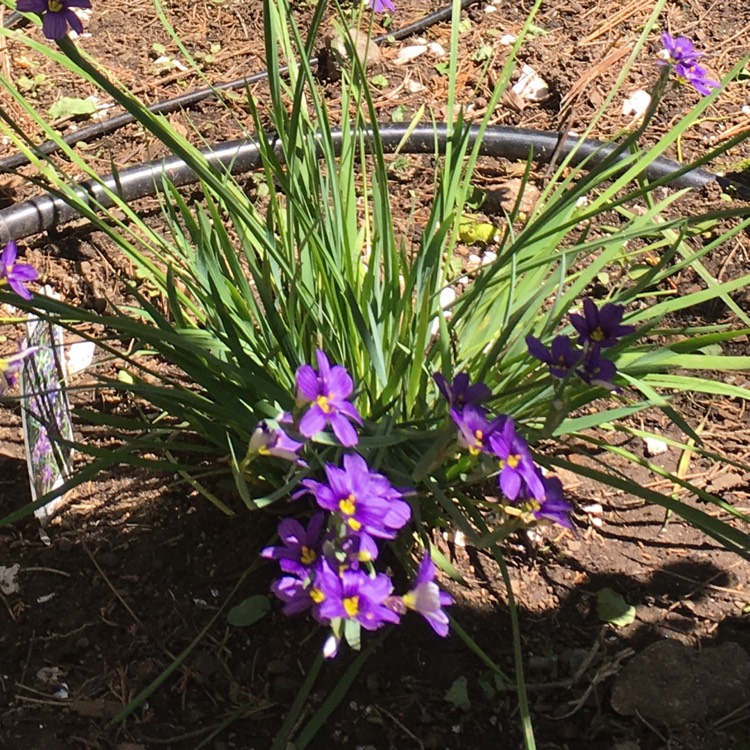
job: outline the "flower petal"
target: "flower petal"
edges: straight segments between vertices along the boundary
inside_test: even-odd
[[[298,368],[296,375],[296,382],[298,394],[297,399],[303,403],[311,401],[320,396],[320,386],[318,377],[315,371],[310,365],[304,364]]]
[[[318,405],[313,405],[305,414],[300,421],[299,430],[302,435],[307,438],[311,438],[316,434],[324,430],[327,422],[326,416]]]
[[[337,438],[344,447],[352,447],[358,444],[358,436],[356,431],[349,421],[345,417],[340,414],[334,414],[330,416],[330,423]],[[302,425],[300,424],[301,431]]]

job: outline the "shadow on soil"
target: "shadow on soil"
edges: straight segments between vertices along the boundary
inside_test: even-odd
[[[35,750],[176,748],[269,749],[323,641],[324,634],[309,618],[283,618],[275,601],[270,615],[248,629],[230,627],[223,612],[182,666],[125,723],[111,724],[112,717],[160,674],[203,629],[274,532],[276,518],[241,513],[228,519],[202,500],[175,489],[165,491],[163,479],[123,471],[89,487],[49,530],[51,545],[43,545],[33,521],[0,530],[3,565],[20,564],[18,591],[2,595],[4,624],[0,631],[0,747]],[[727,717],[728,709],[678,727],[617,713],[609,706],[612,686],[639,652],[666,638],[686,644],[694,651],[730,641],[750,650],[750,629],[738,606],[734,615],[717,601],[741,601],[746,572],[730,555],[726,564],[672,557],[668,534],[644,545],[642,536],[632,540],[633,575],[598,570],[609,543],[604,534],[628,539],[628,527],[608,527],[570,553],[563,537],[556,550],[530,551],[511,543],[508,560],[519,605],[531,712],[539,748],[646,750],[688,748],[743,750],[750,731],[747,708]],[[415,615],[393,631],[365,666],[338,707],[308,748],[521,748],[516,693],[473,655],[456,634],[442,641]],[[494,562],[482,554],[455,549],[455,564],[472,585],[470,592],[454,588],[453,616],[504,673],[513,675],[513,650],[505,590]],[[334,662],[325,664],[302,713],[298,731],[310,720],[354,660],[346,651]],[[621,630],[602,623],[596,614],[596,595],[608,586],[636,608],[636,621]],[[275,571],[267,565],[244,581],[229,606],[252,594],[267,592]],[[236,711],[237,716],[223,731],[219,725]],[[695,548],[717,552],[713,545],[697,543]]]

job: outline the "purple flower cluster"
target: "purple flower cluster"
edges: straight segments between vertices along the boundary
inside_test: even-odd
[[[28,12],[44,14],[42,32],[47,39],[56,40],[66,36],[68,24],[79,35],[83,33],[82,23],[72,8],[91,8],[91,0],[17,0],[16,9],[20,12]]]
[[[251,437],[244,462],[245,466],[257,456],[270,456],[283,459],[303,466],[307,464],[298,456],[307,441],[330,425],[339,442],[347,448],[358,444],[358,435],[349,420],[361,425],[362,421],[358,412],[348,399],[353,394],[353,381],[345,368],[339,365],[331,365],[327,356],[322,350],[316,350],[316,356],[318,367],[317,371],[308,364],[300,365],[296,374],[297,406],[302,410],[295,419],[292,414],[284,413],[274,421],[263,420],[257,424]],[[298,440],[291,436],[290,431],[303,440]]]
[[[339,464],[324,464],[325,481],[305,478],[293,499],[309,495],[315,499],[318,509],[305,526],[293,518],[283,519],[277,528],[281,545],[266,548],[261,553],[264,558],[277,560],[283,574],[272,586],[273,593],[284,603],[283,610],[288,615],[309,611],[316,620],[330,627],[332,632],[324,651],[326,656],[334,656],[343,637],[357,649],[360,629],[375,630],[388,623],[396,624],[409,609],[421,613],[439,636],[448,635],[448,618],[442,608],[452,603],[450,597],[440,591],[434,581],[435,570],[427,555],[420,568],[413,589],[402,596],[393,595],[394,587],[390,577],[373,569],[379,554],[377,539],[392,540],[411,519],[411,507],[404,499],[404,490],[395,488],[386,476],[371,469],[363,457],[355,453],[346,453]],[[297,371],[297,404],[309,407],[297,422],[297,429],[303,437],[310,438],[330,424],[339,441],[346,447],[357,444],[359,438],[350,421],[362,424],[359,414],[347,399],[353,391],[353,382],[345,368],[338,365],[331,366],[326,355],[319,349],[316,354],[318,371],[305,364]],[[251,441],[251,452],[260,455],[271,455],[298,462],[298,451],[304,444],[291,438],[281,427],[262,422],[256,429]],[[294,421],[286,414],[279,422],[286,425]]]
[[[0,255],[0,286],[7,286],[19,296],[26,300],[32,299],[32,295],[24,285],[38,278],[38,273],[32,265],[16,262],[18,251],[16,242],[12,240],[5,247]]]
[[[573,313],[569,316],[571,323],[578,333],[577,346],[569,336],[560,335],[554,338],[548,349],[539,339],[527,335],[526,340],[530,355],[548,365],[551,376],[563,379],[574,373],[587,384],[614,389],[612,381],[616,373],[616,368],[613,362],[602,355],[602,350],[615,344],[624,336],[632,334],[635,330],[634,326],[621,324],[625,308],[614,303],[607,303],[600,308],[589,297],[583,300],[583,315]]]
[[[458,374],[450,387],[441,373],[434,376],[440,391],[450,404],[450,415],[457,428],[459,444],[475,456],[486,455],[495,460],[499,468],[498,483],[500,491],[511,502],[520,502],[527,506],[534,518],[550,520],[568,528],[572,528],[570,517],[572,506],[562,497],[562,487],[558,480],[544,477],[534,462],[528,444],[517,432],[513,419],[505,414],[492,418],[480,403],[489,399],[490,391],[484,383],[469,385],[468,375]]]
[[[669,33],[663,32],[662,37],[663,50],[660,55],[660,64],[669,64],[673,66],[673,70],[678,82],[690,84],[703,96],[710,94],[712,89],[720,86],[719,82],[709,79],[707,71],[698,61],[706,54],[696,50],[691,40],[685,37],[672,37]]]

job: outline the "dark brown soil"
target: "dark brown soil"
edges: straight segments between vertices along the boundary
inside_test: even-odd
[[[121,470],[76,489],[67,510],[48,528],[46,543],[33,519],[0,530],[0,566],[19,565],[19,592],[0,596],[0,748],[26,750],[182,748],[269,748],[322,644],[323,634],[311,620],[284,618],[274,602],[271,614],[247,630],[228,626],[225,610],[253,593],[267,593],[274,571],[264,566],[240,580],[274,532],[276,517],[241,512],[229,519],[174,477]],[[750,653],[750,570],[747,563],[664,511],[569,475],[564,481],[576,504],[577,536],[549,529],[514,539],[506,548],[517,603],[537,747],[601,750],[740,750],[750,747],[750,693],[745,685],[724,696],[706,714],[668,725],[659,714],[622,716],[610,706],[611,688],[636,653],[665,638],[699,650],[730,642]],[[522,744],[516,696],[454,634],[443,642],[422,622],[408,622],[382,641],[310,748],[519,748]],[[551,96],[539,104],[499,106],[494,122],[556,130],[585,128],[620,72],[620,50],[635,40],[654,4],[637,0],[614,6],[601,0],[549,0],[535,22],[542,31],[520,53],[550,84]],[[149,51],[159,42],[177,57],[149,2],[97,1],[83,47],[149,103],[204,85],[190,74],[155,75]],[[24,250],[65,300],[94,309],[120,294],[119,279],[131,270],[98,233],[72,226],[26,243]],[[261,3],[172,3],[167,13],[190,51],[207,52],[214,41],[222,46],[205,73],[213,81],[228,80],[263,69]],[[508,597],[496,564],[480,552],[440,540],[471,588],[450,587],[456,620],[507,674],[514,672]],[[709,7],[693,1],[669,5],[661,24],[712,51],[707,63],[714,77],[722,77],[747,50],[750,7],[738,0],[719,1]],[[464,14],[473,23],[462,36],[461,100],[480,117],[492,87],[472,53],[490,44],[498,70],[507,53],[498,37],[519,30],[528,7],[500,0],[492,13],[477,7]],[[406,120],[426,101],[439,120],[447,88],[432,59],[419,58],[407,67],[392,63],[399,49],[412,41],[385,47],[377,73],[389,80],[376,104],[384,121],[401,105]],[[705,444],[750,464],[750,416],[738,401],[697,396],[681,405],[692,425],[704,420]],[[696,158],[710,145],[750,127],[747,85],[733,84],[681,141],[682,158]],[[11,400],[0,405],[0,517],[29,501],[19,410]],[[88,154],[104,173],[160,155],[160,146],[133,125],[93,144]],[[94,93],[33,60],[11,40],[0,51],[0,66],[14,76],[40,69],[48,79],[30,98],[43,109],[63,93],[77,97]],[[718,469],[694,461],[686,478],[750,512],[750,474],[731,467]],[[239,137],[237,123],[225,108],[207,102],[192,112],[170,116],[175,125],[213,141]],[[746,233],[705,261],[720,281],[750,272],[750,240]],[[302,716],[306,723],[355,660],[347,653],[324,665]],[[636,608],[635,622],[620,629],[603,623],[597,615],[597,593],[608,586]],[[198,637],[198,646],[142,707],[121,723],[111,719]],[[698,96],[688,88],[668,93],[650,137],[664,133]],[[659,73],[652,60],[659,46],[655,39],[626,83],[626,92],[652,86]],[[409,165],[395,176],[429,206],[431,182]],[[440,4],[401,0],[394,25],[410,23]],[[627,124],[618,100],[600,122],[594,135],[608,138]],[[32,195],[27,169],[0,182],[11,199]],[[680,208],[702,212],[717,206],[717,194],[707,190],[690,195]],[[716,165],[734,172],[750,154],[743,143]],[[637,482],[671,492],[670,483],[631,465]],[[84,390],[76,401],[116,410],[105,395]],[[448,48],[450,30],[445,23],[423,34]],[[681,456],[672,449],[653,461],[674,470]],[[731,320],[725,309],[700,310],[706,322]],[[425,85],[422,92],[390,94],[408,79]],[[595,460],[573,445],[564,448],[573,463]],[[646,427],[670,435],[670,425],[657,414]],[[666,700],[677,686],[656,673]],[[405,227],[411,204],[393,208]],[[477,177],[491,181],[499,170],[494,164]],[[107,436],[77,423],[93,441]],[[685,292],[696,280],[687,276],[676,281]],[[310,13],[309,3],[295,6],[302,20]],[[643,455],[643,446],[631,440],[627,448]],[[503,177],[514,175],[514,165],[502,165]],[[236,116],[246,123],[249,115],[238,105]],[[750,310],[745,291],[736,300]]]

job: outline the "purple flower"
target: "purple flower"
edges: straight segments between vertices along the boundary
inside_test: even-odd
[[[0,358],[0,371],[6,383],[0,382],[0,395],[6,388],[12,388],[17,384],[20,371],[26,358],[33,355],[40,347],[32,347],[22,348],[19,344],[19,349],[17,353],[5,358]]]
[[[322,557],[318,557],[311,568],[305,571],[305,576],[284,576],[273,583],[271,587],[272,592],[284,603],[283,612],[287,615],[299,614],[311,608],[314,618],[320,622],[327,623],[327,618],[319,612],[321,605],[327,600],[329,593],[326,587],[326,581],[325,572],[331,569]]]
[[[664,47],[662,54],[666,61],[673,64],[688,65],[696,63],[706,53],[696,50],[691,40],[685,37],[673,37],[665,31],[662,35],[662,43]]]
[[[330,366],[328,358],[322,350],[316,350],[318,369],[317,373],[309,364],[302,365],[296,373],[297,393],[297,401],[300,405],[312,402],[312,405],[302,418],[299,425],[300,432],[305,437],[309,438],[325,429],[326,425],[330,423],[338,440],[346,447],[355,446],[358,441],[357,433],[348,420],[352,420],[358,424],[362,424],[361,417],[353,405],[347,400],[353,391],[353,381],[345,368],[339,365]]]
[[[568,336],[561,335],[554,337],[549,350],[542,344],[541,340],[529,335],[526,339],[528,350],[531,355],[549,366],[549,371],[552,376],[559,378],[565,378],[576,366],[582,357],[582,352],[574,347],[571,340]]]
[[[533,461],[527,444],[521,437],[516,434],[514,422],[511,417],[507,416],[503,427],[492,434],[490,438],[490,447],[499,460],[500,469],[499,478],[499,485],[502,492],[509,500],[513,501],[520,495],[528,496],[540,500],[544,498],[545,492],[540,473]]]
[[[272,592],[284,603],[283,612],[287,615],[299,614],[313,606],[314,600],[313,595],[318,593],[316,589],[308,584],[309,582],[296,577],[289,576],[285,576],[274,582],[271,587]]]
[[[409,504],[402,500],[403,493],[393,487],[385,476],[372,471],[361,456],[347,453],[343,458],[343,469],[329,463],[325,467],[327,484],[310,479],[302,480],[303,489],[312,493],[321,508],[338,514],[348,528],[355,533],[362,531],[376,537],[390,539],[395,538],[396,534],[411,518],[411,509]]]
[[[0,255],[0,278],[17,294],[24,299],[28,300],[32,300],[32,294],[25,288],[24,284],[34,280],[38,277],[38,273],[34,267],[28,264],[16,263],[18,250],[16,242],[11,240],[6,246]]]
[[[404,605],[422,615],[437,634],[442,637],[448,636],[449,623],[448,616],[441,608],[453,604],[452,598],[446,593],[442,592],[434,581],[436,569],[429,555],[425,554],[416,576],[414,588],[401,597]]]
[[[545,492],[545,496],[543,500],[538,502],[538,507],[532,512],[537,519],[542,519],[549,520],[571,530],[574,528],[570,516],[572,509],[572,505],[564,498],[562,482],[556,477],[543,477],[543,481]]]
[[[289,437],[281,427],[272,428],[266,421],[261,421],[254,431],[249,444],[249,453],[256,453],[260,455],[277,457],[300,464],[304,464],[296,453],[303,447],[304,443],[296,441]]]
[[[358,569],[361,563],[370,562],[378,558],[379,550],[377,544],[374,538],[367,533],[360,530],[359,532],[353,533],[338,540],[338,544],[332,545],[333,556],[332,564],[340,564],[340,559],[334,554],[337,550],[340,556],[342,553],[348,567],[352,569]]]
[[[395,10],[395,6],[391,0],[368,0],[369,7],[376,13],[383,13],[387,11],[394,12]]]
[[[691,40],[685,37],[673,37],[665,31],[662,35],[663,49],[660,56],[664,59],[659,61],[659,64],[673,64],[675,76],[679,82],[691,84],[701,95],[709,95],[712,89],[720,86],[719,82],[709,79],[705,68],[699,64],[698,60],[706,54],[695,49]]]
[[[597,349],[592,349],[586,352],[586,355],[581,365],[576,371],[578,375],[585,383],[606,388],[613,391],[615,387],[612,381],[616,373],[616,367],[614,363],[601,355]]]
[[[583,303],[583,315],[572,313],[570,317],[570,321],[579,334],[579,343],[604,348],[611,346],[616,343],[620,337],[631,334],[635,330],[634,326],[621,324],[624,313],[624,308],[614,303],[607,303],[600,310],[591,298],[584,298]]]
[[[470,404],[474,405],[479,404],[491,398],[491,392],[487,385],[481,382],[471,385],[468,374],[464,373],[458,373],[450,386],[442,373],[434,373],[433,378],[440,392],[452,408],[460,410],[465,406]]]
[[[709,95],[712,89],[720,86],[719,82],[708,78],[708,73],[706,68],[696,63],[682,65],[674,65],[674,73],[678,82],[690,84],[703,96]]]
[[[506,417],[502,415],[489,422],[480,406],[468,405],[462,411],[451,409],[450,414],[458,429],[458,440],[461,445],[469,450],[472,455],[478,455],[482,452],[486,452],[489,440],[493,433],[504,425]]]
[[[281,568],[284,572],[294,573],[303,578],[307,576],[310,568],[320,556],[321,538],[321,531],[324,520],[324,513],[316,513],[310,520],[306,528],[299,522],[292,518],[283,519],[278,527],[278,535],[284,546],[267,547],[261,551],[261,556],[267,559],[278,560]]]
[[[326,563],[319,568],[316,584],[325,595],[319,609],[320,617],[329,620],[340,618],[344,620],[355,620],[366,630],[376,630],[386,623],[398,623],[400,619],[399,615],[383,603],[392,592],[393,586],[389,577],[384,574],[378,574],[372,579],[363,570],[344,570],[339,577]]]
[[[16,9],[21,12],[31,12],[44,14],[43,26],[42,30],[45,37],[54,40],[62,38],[66,35],[68,25],[79,35],[83,33],[83,27],[81,21],[71,8],[77,7],[82,8],[91,8],[91,0],[17,0]]]

